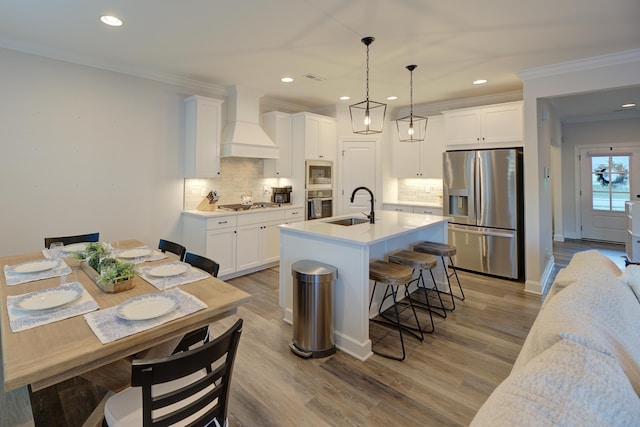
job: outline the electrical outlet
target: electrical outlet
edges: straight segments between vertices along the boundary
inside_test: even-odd
[[[206,188],[202,187],[200,190],[200,196],[204,197],[205,195],[206,197]]]
[[[265,185],[263,187],[263,191],[264,195],[269,195],[270,193],[270,187]]]

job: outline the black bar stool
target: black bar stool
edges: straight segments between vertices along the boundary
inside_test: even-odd
[[[378,283],[386,285],[385,293],[378,309],[379,316],[385,320],[371,319],[375,322],[390,326],[397,327],[399,333],[402,351],[402,355],[398,356],[377,351],[372,348],[372,353],[388,358],[396,360],[404,360],[406,356],[403,335],[403,330],[409,332],[422,342],[424,338],[417,315],[410,296],[406,290],[408,285],[411,281],[413,276],[411,269],[400,265],[380,260],[376,260],[369,264],[369,276],[370,280],[374,281],[374,286],[370,301],[369,308],[371,307],[376,288]],[[413,311],[413,315],[417,326],[414,327],[400,322],[400,312],[397,301],[397,292],[399,287],[404,285],[408,298],[408,306]],[[395,319],[390,318],[382,313],[382,306],[389,296],[393,301],[393,306],[395,314]]]
[[[431,324],[431,329],[423,332],[433,333],[435,329],[432,313],[432,308],[440,308],[443,313],[435,312],[435,313],[446,319],[446,311],[439,292],[437,290],[437,285],[432,271],[437,265],[437,259],[435,256],[408,250],[401,250],[388,255],[389,262],[405,266],[412,269],[412,277],[416,270],[420,270],[417,278],[411,280],[405,289],[408,295],[408,286],[414,282],[416,282],[417,287],[423,291],[425,298],[425,304],[412,299],[413,304],[418,307],[425,308],[429,313]],[[440,307],[432,307],[429,300],[428,290],[435,291],[440,303]],[[434,285],[434,289],[427,288],[424,281],[423,270],[428,270],[431,276]]]
[[[442,243],[438,243],[425,241],[415,245],[412,249],[417,252],[428,254],[440,257],[442,261],[449,288],[449,293],[451,297],[452,305],[451,311],[455,310],[455,297],[463,301],[465,298],[458,275],[453,262],[452,257],[456,255],[457,249],[455,246]],[[450,278],[455,276],[461,295],[462,296],[454,296]],[[445,257],[449,257],[449,266],[452,272],[448,273]]]

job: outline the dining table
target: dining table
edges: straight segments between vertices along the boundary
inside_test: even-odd
[[[10,324],[8,297],[14,302],[16,296],[60,286],[61,277],[53,277],[17,284],[8,284],[4,274],[0,274],[0,295],[1,301],[0,336],[2,340],[2,356],[4,376],[4,391],[10,391],[28,385],[33,392],[77,376],[82,376],[103,384],[112,390],[122,388],[122,384],[115,385],[116,372],[109,372],[110,367],[130,370],[130,360],[134,357],[156,357],[171,354],[173,348],[185,334],[236,313],[239,306],[250,301],[251,295],[210,275],[204,275],[201,279],[174,287],[190,298],[194,297],[202,303],[196,311],[144,330],[103,343],[89,324],[89,314],[80,315],[14,332]],[[101,290],[84,269],[74,266],[74,276],[98,306],[90,315],[105,313],[111,308],[118,307],[135,298],[169,291],[159,289],[139,275],[133,276],[133,288],[112,294]],[[12,266],[31,261],[45,259],[45,251],[1,257],[0,266]],[[143,242],[133,239],[118,242],[117,247],[121,249],[146,247]],[[158,260],[142,262],[139,266],[139,270],[158,264],[178,261],[171,257]]]

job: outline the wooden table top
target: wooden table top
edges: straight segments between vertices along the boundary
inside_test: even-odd
[[[209,307],[195,313],[173,320],[162,325],[106,344],[100,342],[81,315],[60,321],[15,333],[10,329],[6,303],[6,297],[59,286],[60,277],[35,281],[7,287],[4,272],[0,273],[1,315],[0,319],[5,391],[31,384],[34,389],[40,389],[95,369],[163,343],[176,339],[188,332],[236,312],[238,306],[250,301],[251,295],[213,277],[178,287],[202,300]],[[82,270],[78,268],[78,279],[102,309],[115,306],[134,296],[161,292],[139,276],[134,277],[135,285],[133,289],[114,294],[103,293]],[[0,267],[43,258],[42,252],[31,253],[0,258]],[[120,248],[131,248],[145,245],[137,240],[120,241]],[[167,262],[166,258],[155,263]]]

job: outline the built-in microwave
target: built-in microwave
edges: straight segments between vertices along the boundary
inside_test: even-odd
[[[329,189],[333,188],[333,162],[329,161],[306,161],[305,174],[305,184],[307,190]]]

